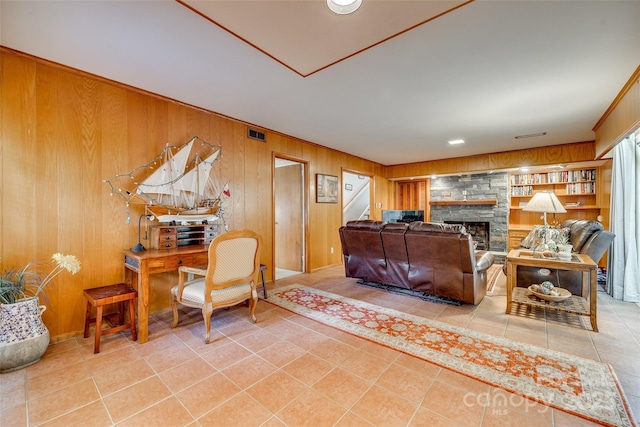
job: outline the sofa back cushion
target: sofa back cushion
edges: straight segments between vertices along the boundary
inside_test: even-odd
[[[349,221],[346,226],[340,227],[339,231],[345,262],[345,270],[348,277],[359,277],[373,281],[382,281],[385,275],[386,265],[385,257],[380,233],[385,223],[381,221],[367,220],[360,220],[356,221]]]
[[[589,220],[567,220],[561,225],[570,227],[570,242],[573,246],[573,252],[581,252],[584,245],[592,236],[596,232],[603,230],[603,225],[597,221]]]

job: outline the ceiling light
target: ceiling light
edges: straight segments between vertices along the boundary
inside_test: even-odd
[[[451,145],[462,144],[466,142],[462,139],[455,139],[457,140],[451,140],[447,143]]]
[[[343,15],[352,13],[356,11],[362,4],[362,0],[327,0],[327,5],[331,11],[337,14]]]
[[[535,137],[544,136],[548,133],[546,132],[538,132],[540,133],[528,134],[515,136],[515,139],[522,139]]]

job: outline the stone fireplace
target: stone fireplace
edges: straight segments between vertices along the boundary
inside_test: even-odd
[[[490,221],[475,221],[453,220],[445,220],[444,223],[451,224],[460,224],[465,227],[467,233],[471,235],[473,239],[476,250],[490,250]]]
[[[437,177],[431,179],[430,194],[430,222],[463,224],[469,233],[477,243],[477,250],[489,250],[495,254],[506,254],[508,237],[508,214],[509,210],[508,189],[508,173],[504,172],[485,173]]]

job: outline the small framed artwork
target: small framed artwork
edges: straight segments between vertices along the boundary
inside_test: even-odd
[[[346,183],[345,186],[345,190],[350,191],[353,189],[352,184],[350,184]]]
[[[338,203],[338,177],[336,176],[321,174],[316,174],[316,203]]]

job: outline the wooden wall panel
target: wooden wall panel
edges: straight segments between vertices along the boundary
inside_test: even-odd
[[[640,127],[640,66],[639,66],[622,89],[612,104],[595,126],[594,129],[596,136],[596,157],[601,158],[605,155],[619,142],[636,129]]]
[[[394,180],[423,177],[427,177],[433,174],[443,174],[463,172],[469,173],[503,169],[525,166],[549,165],[561,163],[566,163],[595,160],[594,141],[567,144],[555,146],[486,154],[464,157],[444,159],[391,166],[386,168],[386,178]]]
[[[137,244],[139,218],[145,206],[131,203],[128,215],[124,202],[116,196],[111,196],[104,179],[130,170],[151,159],[167,144],[178,145],[195,136],[223,147],[218,180],[229,183],[231,195],[224,203],[229,229],[252,227],[263,235],[264,245],[261,260],[272,270],[273,249],[272,162],[274,152],[308,161],[308,269],[314,270],[342,263],[338,231],[342,216],[340,204],[319,204],[315,202],[315,173],[324,173],[340,177],[342,168],[361,171],[374,177],[376,198],[387,204],[390,186],[384,176],[384,166],[268,130],[266,143],[247,138],[247,124],[53,64],[0,48],[0,119],[2,172],[0,256],[4,266],[19,265],[34,259],[48,259],[55,252],[77,255],[82,264],[82,270],[75,277],[65,272],[50,291],[49,309],[45,313],[45,321],[55,340],[81,332],[84,312],[83,289],[121,281],[123,277],[122,251]],[[169,308],[169,289],[177,280],[175,272],[153,276],[150,297],[151,312]],[[142,238],[148,224],[142,220]],[[378,208],[372,216],[381,216]]]

